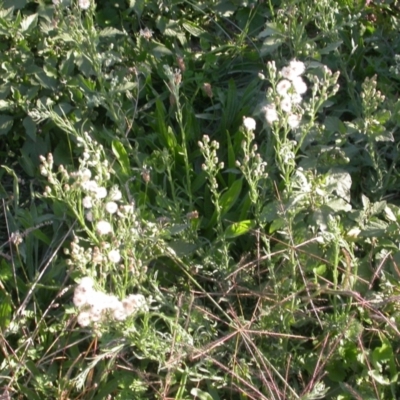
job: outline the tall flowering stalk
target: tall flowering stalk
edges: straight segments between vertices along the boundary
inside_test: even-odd
[[[272,138],[275,161],[287,188],[290,193],[291,178],[296,167],[296,156],[307,135],[315,123],[318,112],[329,97],[334,95],[338,89],[337,81],[339,74],[333,74],[325,65],[323,68],[322,79],[315,75],[306,75],[312,84],[310,89],[303,78],[307,68],[304,63],[293,59],[289,64],[278,71],[274,62],[267,63],[268,81],[272,84],[267,93],[267,102],[261,109]],[[310,99],[304,100],[305,95]],[[260,75],[262,79],[266,78]]]

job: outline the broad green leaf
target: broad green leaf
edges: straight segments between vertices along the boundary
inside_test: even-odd
[[[72,74],[75,66],[74,63],[74,55],[72,50],[71,50],[66,53],[65,58],[61,61],[60,66],[60,72],[62,75],[69,76]]]
[[[36,124],[30,116],[26,116],[23,121],[23,125],[25,129],[27,136],[29,136],[35,143],[36,139]]]
[[[100,31],[99,36],[102,37],[116,37],[114,36],[120,35],[124,36],[126,35],[125,32],[124,32],[112,27],[108,27]]]
[[[272,36],[278,34],[282,34],[278,27],[275,23],[271,22],[266,24],[266,28],[263,31],[258,34],[257,38],[262,39],[266,37]]]
[[[223,215],[227,213],[235,203],[237,200],[240,194],[242,187],[243,180],[241,179],[237,179],[228,190],[223,193],[220,199],[221,213]]]
[[[230,1],[228,0],[219,0],[213,8],[213,11],[218,15],[224,17],[228,17],[232,16],[238,7]]]
[[[368,222],[367,226],[360,232],[359,236],[364,237],[380,237],[385,234],[387,227],[388,226],[386,222],[376,219],[375,219]]]
[[[28,1],[29,0],[4,0],[2,7],[6,8],[6,9],[11,7],[18,10],[21,9],[22,9],[27,5]]]
[[[229,239],[230,238],[234,238],[242,235],[247,233],[248,232],[256,226],[256,222],[253,220],[244,220],[244,221],[233,223],[226,228],[225,233],[225,237]]]
[[[321,54],[328,54],[334,51],[340,46],[342,45],[343,41],[336,41],[338,42],[333,42],[328,44],[327,46],[320,50],[318,50],[318,53]]]
[[[194,253],[198,246],[197,245],[193,243],[189,243],[182,240],[173,240],[175,241],[171,241],[168,243],[169,247],[173,249],[175,253],[178,257],[184,257]],[[187,229],[187,226],[184,227]]]
[[[189,32],[192,36],[199,37],[206,32],[197,25],[189,21],[187,21],[182,23],[183,28]]]
[[[127,152],[125,148],[121,142],[113,139],[112,144],[112,150],[118,161],[121,166],[123,174],[127,176],[129,175],[130,171],[130,165],[129,158]]]
[[[31,31],[37,26],[38,18],[38,14],[36,13],[24,18],[21,23],[22,32],[27,33]]]
[[[7,134],[11,129],[13,125],[14,120],[12,116],[8,115],[0,115],[0,136],[3,135]]]
[[[34,73],[34,75],[42,87],[48,89],[56,90],[56,89],[58,85],[58,81],[55,79],[47,75],[44,70],[42,70],[39,72]]]
[[[139,18],[140,18],[143,12],[145,5],[145,0],[129,0],[129,9],[133,9]]]
[[[0,100],[0,111],[9,109],[10,105],[10,102],[6,100]]]
[[[263,43],[260,50],[260,56],[264,56],[273,52],[277,49],[282,45],[283,41],[282,37],[278,36],[273,36],[275,37],[269,37],[263,41]]]
[[[348,202],[351,200],[350,191],[352,183],[351,177],[349,173],[339,169],[332,169],[327,173],[326,184],[326,190],[329,194],[334,192],[340,197]]]
[[[390,381],[388,378],[383,376],[380,372],[375,369],[371,370],[368,370],[368,375],[372,377],[375,381],[381,385],[390,385],[391,382]]]
[[[195,399],[206,400],[215,400],[210,394],[203,391],[197,388],[192,388],[190,394],[196,397],[195,398]]]

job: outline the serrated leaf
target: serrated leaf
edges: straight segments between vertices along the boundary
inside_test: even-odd
[[[242,235],[248,232],[256,226],[256,224],[254,220],[244,220],[244,221],[233,223],[226,228],[225,233],[225,237],[229,239],[230,238],[234,238]]]
[[[22,32],[26,33],[31,31],[37,26],[38,18],[38,14],[36,13],[24,18],[21,23],[21,26]]]

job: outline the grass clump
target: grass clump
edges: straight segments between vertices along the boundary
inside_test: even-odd
[[[397,2],[322,1],[244,2],[123,2],[3,0],[0,7],[0,150],[1,238],[0,257],[0,397],[24,399],[316,399],[395,399],[399,397],[399,253],[400,224],[398,160],[399,23]]]

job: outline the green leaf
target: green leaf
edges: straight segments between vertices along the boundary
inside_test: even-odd
[[[36,13],[24,18],[21,23],[21,26],[22,32],[27,33],[31,31],[37,26],[38,18],[38,14]]]
[[[220,199],[221,212],[221,216],[227,213],[232,207],[236,202],[240,194],[242,187],[243,180],[241,179],[240,179],[235,181],[229,189],[223,193]]]
[[[14,120],[12,116],[8,115],[0,115],[0,135],[4,135],[8,133],[11,129],[13,125]]]
[[[362,237],[379,237],[385,234],[387,228],[387,224],[383,221],[376,219],[368,222],[367,226],[360,232],[359,236]]]
[[[206,32],[197,25],[191,22],[187,21],[182,23],[183,28],[189,32],[192,36],[199,37]]]
[[[173,132],[171,127],[166,128],[166,120],[164,106],[161,100],[157,97],[156,104],[156,125],[159,133],[161,137],[162,144],[170,150],[174,154],[176,150],[177,142],[176,138]]]
[[[0,100],[0,111],[2,110],[6,110],[10,108],[10,102],[6,100]]]
[[[1,5],[6,9],[12,7],[15,9],[21,9],[25,7],[27,5],[28,1],[29,0],[4,0],[3,4]]]
[[[26,116],[23,121],[23,125],[25,129],[27,136],[29,136],[35,143],[36,139],[36,124],[30,116]]]
[[[12,305],[9,297],[5,295],[5,293],[4,292],[0,292],[0,330],[4,331],[3,330],[7,327],[11,320],[12,312]]]
[[[197,388],[192,388],[190,394],[201,400],[214,400],[214,399],[210,394],[203,391]]]
[[[114,36],[120,35],[125,36],[126,34],[126,33],[115,28],[112,27],[108,27],[100,31],[99,36],[102,37],[116,37]]]
[[[226,228],[225,233],[225,237],[228,238],[234,238],[242,235],[248,232],[256,226],[256,222],[253,220],[244,220],[244,221],[233,223]]]
[[[338,42],[333,42],[328,44],[327,46],[320,50],[318,50],[318,53],[321,54],[328,54],[331,52],[332,52],[338,48],[344,42],[342,41],[336,41]]]
[[[133,9],[139,18],[140,18],[143,12],[145,5],[145,0],[129,0],[129,9]]]
[[[349,173],[339,169],[332,169],[327,173],[326,184],[326,192],[331,193],[336,192],[337,195],[343,199],[349,202],[351,198],[350,194],[351,184],[352,186],[352,181],[351,177]]]
[[[124,175],[129,176],[130,170],[130,164],[128,155],[126,151],[126,150],[121,142],[113,139],[112,144],[112,150],[122,168],[122,171]]]

